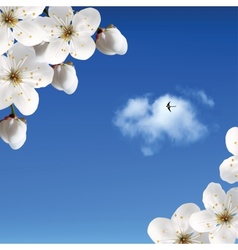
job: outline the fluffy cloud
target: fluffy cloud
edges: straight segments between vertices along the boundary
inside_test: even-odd
[[[196,116],[196,112],[191,103],[187,100],[167,94],[156,99],[153,103],[149,103],[149,99],[146,97],[130,99],[123,108],[117,111],[113,120],[114,125],[118,127],[123,135],[131,138],[140,137],[143,141],[143,146],[141,146],[142,153],[147,156],[155,154],[155,146],[159,141],[160,145],[166,139],[170,139],[170,141],[177,145],[192,143],[197,141],[206,135],[208,131],[207,127],[198,120]],[[169,104],[177,106],[172,108],[170,113],[166,107],[166,106],[169,101],[172,102]]]
[[[214,100],[210,97],[209,98],[203,90],[197,90],[189,88],[182,88],[179,86],[178,85],[176,89],[181,93],[188,96],[192,96],[196,98],[197,100],[198,101],[212,108],[215,104]]]

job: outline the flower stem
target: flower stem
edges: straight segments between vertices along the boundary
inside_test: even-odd
[[[10,106],[11,110],[11,114],[14,116],[16,116],[13,104]]]

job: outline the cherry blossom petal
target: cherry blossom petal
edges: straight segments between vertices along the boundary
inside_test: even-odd
[[[23,144],[22,142],[25,141],[26,137],[25,135],[26,131],[26,124],[20,120],[18,119],[13,119],[5,121],[5,125],[8,121],[10,123],[7,133],[8,133],[8,137],[9,143],[10,145],[16,147]]]
[[[225,139],[226,146],[229,152],[234,155],[238,155],[238,127],[233,127],[229,129],[226,134]]]
[[[235,188],[231,188],[227,193],[227,197],[232,197],[231,208],[231,210],[234,210],[237,214],[238,212],[238,187],[233,187]]]
[[[172,223],[174,228],[176,232],[177,231],[185,233],[191,233],[193,230],[189,224],[189,219],[192,213],[200,211],[200,209],[196,204],[192,203],[187,203],[182,205],[175,211],[175,212],[171,218]]]
[[[39,62],[45,62],[50,63],[48,62],[47,62],[45,56],[45,52],[47,48],[49,43],[47,42],[41,42],[43,43],[34,46],[34,48],[36,55],[36,61]]]
[[[48,17],[44,17],[38,16],[34,21],[40,25],[40,27],[44,29],[46,33],[46,35],[44,39],[44,41],[49,42],[58,39],[58,29],[55,24],[52,20],[52,19]]]
[[[45,6],[14,6],[12,7],[11,7],[14,11],[15,16],[19,19],[26,20],[31,20],[37,18],[41,13],[42,15],[43,9],[44,11]]]
[[[198,233],[194,232],[193,234],[192,232],[191,239],[192,241],[197,244],[208,244],[210,243],[207,231],[206,233]]]
[[[198,232],[210,232],[216,229],[217,222],[215,214],[207,210],[201,210],[203,211],[196,212],[191,215],[189,221],[190,226],[195,230]]]
[[[114,51],[109,48],[105,47],[104,41],[103,43],[101,40],[97,39],[96,42],[96,46],[99,51],[104,54],[109,55],[114,55],[117,53]]]
[[[35,52],[33,48],[33,47],[28,46],[24,46],[24,45],[18,42],[16,42],[8,52],[8,55],[13,55],[13,58],[10,58],[10,60],[14,61],[15,65],[21,64],[22,66],[23,67],[31,62],[36,58]]]
[[[0,84],[0,110],[4,109],[10,106],[13,102],[12,98],[13,88],[9,83],[5,83],[3,84],[4,83]]]
[[[123,40],[121,32],[116,28],[108,28],[110,29],[106,29],[103,33],[102,31],[100,38],[98,40],[100,39],[101,40],[104,42],[104,46],[107,47],[108,47],[112,50],[116,52],[120,50],[122,46]]]
[[[78,79],[77,77],[75,68],[73,66],[65,64],[62,65],[59,65],[55,67],[54,68],[54,75],[52,83],[51,82],[52,86],[59,90],[63,90],[65,93],[70,94],[74,93],[77,88],[78,84]]]
[[[11,71],[11,64],[8,58],[8,57],[2,55],[1,57],[0,55],[0,81],[4,82],[6,80],[2,79],[5,77],[6,71]]]
[[[206,209],[214,213],[214,212],[219,213],[224,209],[222,205],[223,204],[226,197],[226,193],[225,192],[222,188],[220,184],[211,182],[211,184],[210,182],[205,190],[204,189],[203,196],[203,202]]]
[[[224,160],[221,164],[219,168],[220,171],[220,175],[221,179],[231,184],[238,182],[238,156],[236,155],[237,156],[232,156]]]
[[[4,125],[4,120],[0,122],[0,136],[5,143],[9,143],[8,136],[6,132],[5,133],[6,129],[5,126],[7,125]]]
[[[0,53],[1,55],[5,53],[8,49],[10,49],[14,42],[14,39],[11,31],[5,24],[4,26],[0,26],[0,32],[1,36],[0,43]]]
[[[93,8],[85,8],[74,15],[72,23],[73,26],[75,31],[79,33],[79,37],[82,33],[83,36],[92,36],[96,31],[101,21],[101,17],[99,11]]]
[[[25,142],[26,140],[26,134],[24,134],[22,138],[15,142],[9,142],[10,147],[15,150],[21,148]]]
[[[27,66],[27,70],[24,71],[22,75],[22,80],[25,84],[26,83],[33,88],[40,88],[45,87],[50,84],[53,78],[54,72],[54,71],[51,66],[50,66],[46,63],[34,62],[28,65]]]
[[[46,61],[50,63],[51,64],[58,64],[63,62],[67,57],[69,53],[69,45],[66,41],[62,39],[58,39],[58,40],[50,42],[47,47],[46,52],[45,50],[45,55]]]
[[[231,231],[232,235],[238,238],[238,187],[233,187],[235,188],[231,188],[227,193],[227,200],[229,200],[225,203],[229,204],[229,211],[232,211],[233,217],[231,221],[231,226],[230,224],[229,230]]]
[[[216,228],[216,230],[210,233],[209,234],[209,239],[212,245],[213,244],[231,244],[235,243],[236,237],[232,235],[230,231],[228,226],[224,224],[221,226]]]
[[[14,26],[13,33],[14,38],[21,43],[26,46],[33,46],[42,42],[44,39],[46,35],[46,33],[44,29],[36,22],[29,20],[25,21],[21,21],[19,22]]]
[[[26,124],[19,119],[16,119],[10,118],[1,122],[0,123],[0,135],[4,142],[9,143],[10,147],[13,149],[19,149],[25,143],[26,139],[26,131],[27,129]]]
[[[128,49],[128,45],[127,40],[122,34],[122,39],[123,39],[121,48],[117,53],[117,54],[122,55],[124,55],[127,51]]]
[[[176,239],[177,239],[175,230],[174,229],[171,220],[166,218],[154,218],[150,223],[148,227],[147,232],[150,237],[154,242],[154,243],[163,244],[170,244],[175,243]]]
[[[48,12],[50,17],[53,21],[55,23],[61,24],[62,26],[62,23],[67,26],[70,24],[73,18],[73,12],[72,7],[68,6],[49,6]]]
[[[91,37],[86,37],[88,36],[82,37],[83,36],[79,36],[77,37],[72,37],[72,39],[70,45],[70,52],[71,56],[77,59],[82,60],[86,60],[90,58],[93,54],[94,53],[96,48],[95,43]]]
[[[39,100],[39,96],[35,89],[31,87],[26,84],[18,84],[14,89],[13,95],[14,103],[18,110],[24,115],[29,115],[33,114],[36,110],[38,106]]]
[[[125,38],[117,28],[113,27],[112,28],[108,28],[104,31],[98,34],[96,41],[96,45],[98,50],[103,53],[107,55],[114,55],[116,54],[123,55],[127,52],[128,46],[126,38]]]

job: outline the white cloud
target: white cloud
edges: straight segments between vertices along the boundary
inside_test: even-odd
[[[202,103],[207,105],[211,107],[213,107],[215,103],[214,103],[213,99],[209,98],[205,93],[204,91],[200,90],[196,92],[194,92],[194,95],[200,100],[201,100]]]
[[[207,127],[198,121],[195,110],[190,102],[179,97],[178,97],[167,94],[158,98],[153,103],[149,103],[148,97],[129,99],[125,107],[117,111],[113,120],[114,125],[118,127],[124,136],[127,136],[131,138],[141,137],[144,145],[141,148],[143,154],[148,156],[155,153],[155,144],[160,143],[160,144],[167,138],[177,145],[195,142],[207,134],[208,130]],[[172,102],[169,104],[177,106],[171,108],[171,112],[165,107],[170,100]]]
[[[188,96],[192,96],[194,97],[200,102],[212,108],[215,104],[214,100],[210,97],[208,97],[206,93],[202,90],[197,90],[189,88],[182,88],[179,86],[177,86],[177,89],[179,92]]]

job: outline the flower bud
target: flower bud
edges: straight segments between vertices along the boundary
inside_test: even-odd
[[[52,83],[51,83],[53,87],[54,87],[58,90],[63,91],[68,94],[72,94],[76,91],[78,84],[78,80],[74,66],[71,65],[73,64],[63,63],[62,64],[56,65],[53,66],[54,71],[54,75]]]
[[[225,139],[226,146],[229,152],[234,155],[238,155],[238,127],[233,127],[229,129],[226,134]]]
[[[12,117],[11,115],[4,118],[4,119],[0,121],[0,136],[4,142],[8,143],[12,149],[16,150],[23,146],[26,140],[26,133],[27,129],[26,122],[24,122],[25,119],[23,118],[19,119],[16,117]]]
[[[99,51],[104,54],[109,55],[114,55],[116,54],[123,55],[127,52],[128,46],[127,41],[126,39],[116,27],[112,25],[109,25],[106,29],[100,28],[98,29],[96,39],[96,46]]]

